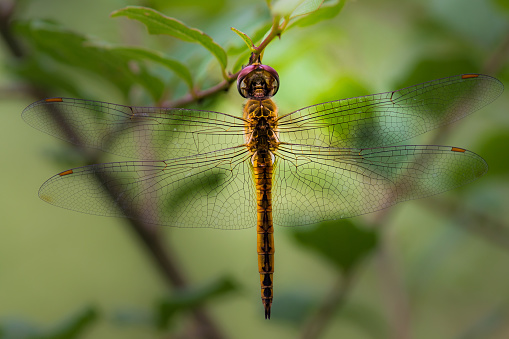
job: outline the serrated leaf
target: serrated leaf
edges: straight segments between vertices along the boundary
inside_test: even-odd
[[[223,48],[219,45],[209,36],[197,29],[189,27],[179,20],[166,16],[161,13],[149,8],[137,6],[129,6],[116,11],[111,14],[112,17],[125,16],[131,19],[137,20],[145,24],[150,34],[163,34],[172,36],[185,41],[198,43],[211,52],[216,58],[220,64],[223,70],[226,70],[227,62],[227,55]]]
[[[171,319],[179,312],[193,308],[205,302],[210,299],[225,295],[238,289],[236,282],[229,277],[223,277],[222,279],[196,288],[191,288],[180,291],[174,295],[159,302],[157,306],[156,317],[157,326],[164,329],[168,327]]]
[[[253,44],[252,40],[251,39],[248,35],[233,27],[231,27],[232,32],[233,31],[242,38],[242,39],[246,44],[251,51],[254,51]]]
[[[177,75],[185,81],[188,86],[192,91],[193,87],[193,83],[192,76],[187,66],[176,60],[168,57],[156,51],[149,50],[144,48],[136,47],[122,47],[118,46],[109,48],[116,53],[119,53],[128,58],[134,59],[138,61],[143,61],[147,60],[155,62],[160,64],[172,70]]]
[[[361,261],[366,256],[374,249],[377,243],[377,234],[372,230],[364,229],[358,226],[348,219],[343,220],[323,222],[313,228],[307,229],[296,229],[294,235],[296,240],[303,245],[316,252],[333,264],[344,274],[350,273]]]

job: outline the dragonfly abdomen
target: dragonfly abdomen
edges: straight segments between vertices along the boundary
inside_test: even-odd
[[[273,298],[273,283],[274,261],[274,244],[272,214],[272,182],[273,166],[270,151],[262,151],[255,154],[253,158],[254,176],[256,188],[257,202],[257,241],[258,263],[261,287],[261,298],[264,306],[266,319],[270,319],[270,311]]]

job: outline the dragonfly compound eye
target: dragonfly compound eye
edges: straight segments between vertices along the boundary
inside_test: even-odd
[[[252,64],[243,68],[237,79],[237,88],[241,96],[245,98],[256,99],[264,99],[272,97],[277,93],[279,86],[279,77],[277,72],[270,66],[259,64]]]

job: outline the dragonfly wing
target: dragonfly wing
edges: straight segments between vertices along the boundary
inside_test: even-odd
[[[302,225],[328,220],[352,217],[383,209],[402,201],[431,196],[471,182],[484,174],[487,170],[487,164],[481,157],[469,151],[460,148],[441,146],[398,146],[364,149],[341,149],[285,144],[278,149],[275,171],[273,206],[274,224],[288,226]]]
[[[166,159],[182,157],[243,144],[243,119],[217,112],[174,108],[140,107],[126,106],[103,102],[68,98],[52,98],[34,102],[23,111],[22,117],[29,125],[46,133],[75,144],[98,149],[131,158],[146,159]]]
[[[365,148],[391,145],[411,138],[443,125],[449,124],[478,110],[496,99],[503,91],[503,83],[492,77],[479,74],[465,74],[426,82],[395,91],[347,99],[328,102],[304,108],[282,116],[279,120],[280,140],[323,147]]]
[[[256,201],[249,162],[249,155],[243,146],[208,153],[163,161],[137,161],[105,163],[76,168],[62,172],[52,177],[41,186],[39,196],[47,202],[57,206],[85,213],[106,216],[129,217],[151,224],[184,227],[203,227],[227,229],[241,229],[256,225]]]

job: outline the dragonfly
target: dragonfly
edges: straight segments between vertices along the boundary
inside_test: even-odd
[[[480,177],[487,171],[487,164],[479,155],[460,147],[432,145],[399,145],[403,141],[456,121],[494,101],[503,91],[503,84],[493,77],[480,74],[464,74],[433,80],[394,91],[326,102],[281,114],[272,98],[279,89],[279,74],[270,66],[255,62],[244,67],[238,75],[237,90],[246,100],[241,116],[205,110],[177,108],[141,107],[62,97],[39,100],[25,108],[21,116],[32,127],[76,145],[97,149],[133,159],[134,160],[94,164],[65,170],[49,178],[40,188],[39,197],[46,202],[63,208],[95,215],[133,218],[148,224],[181,227],[202,227],[229,230],[256,227],[261,296],[266,319],[270,319],[273,296],[274,252],[274,226],[298,226],[361,215],[380,210],[403,201],[431,196],[467,184]]]

